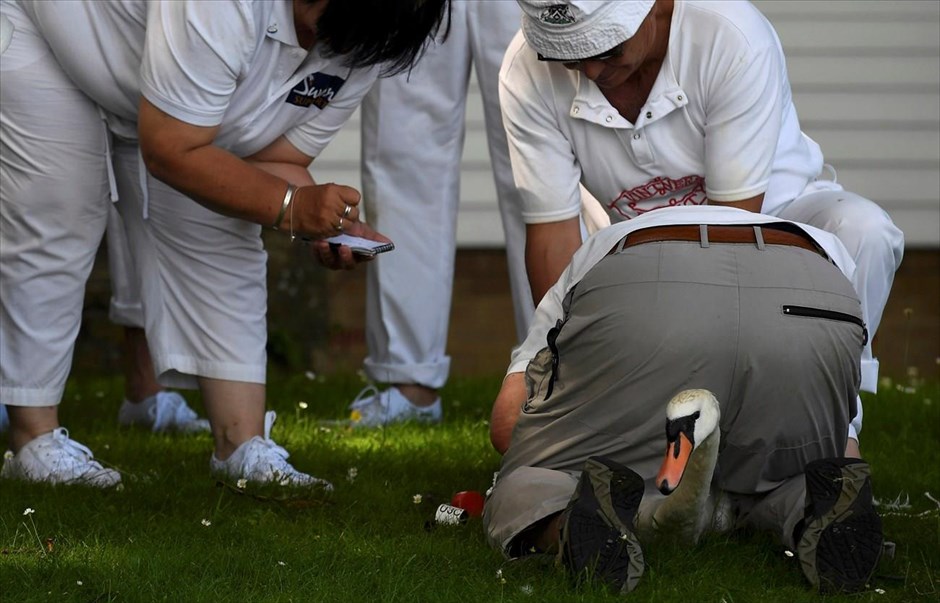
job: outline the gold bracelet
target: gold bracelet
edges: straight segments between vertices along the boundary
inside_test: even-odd
[[[275,221],[271,227],[275,230],[279,230],[279,226],[283,218],[288,207],[291,203],[294,195],[297,191],[297,187],[289,182],[282,204]]]

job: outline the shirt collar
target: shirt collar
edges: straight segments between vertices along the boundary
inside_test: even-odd
[[[571,72],[577,81],[577,91],[573,99],[569,114],[573,118],[582,119],[612,128],[640,128],[661,118],[675,110],[688,104],[688,98],[675,78],[675,70],[671,60],[671,52],[667,52],[663,64],[650,92],[649,96],[635,124],[631,124],[617,112],[594,82],[579,72]]]
[[[281,43],[292,46],[299,47],[299,43],[294,25],[293,7],[293,3],[289,1],[272,2],[272,12],[267,16],[266,31],[266,36]]]

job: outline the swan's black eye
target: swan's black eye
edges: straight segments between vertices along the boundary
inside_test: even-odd
[[[668,442],[673,442],[677,440],[680,433],[684,433],[689,441],[694,447],[694,429],[696,420],[700,417],[700,412],[696,411],[690,415],[685,416],[672,420],[667,420],[666,425],[666,436]]]

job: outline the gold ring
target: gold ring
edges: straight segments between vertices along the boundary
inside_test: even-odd
[[[346,204],[342,217],[344,218],[348,218],[351,212],[352,207],[350,205]]]

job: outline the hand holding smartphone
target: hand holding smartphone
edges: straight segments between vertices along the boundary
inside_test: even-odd
[[[324,239],[331,245],[345,245],[351,248],[354,254],[371,257],[394,249],[394,243],[377,241],[347,234],[342,234]]]

